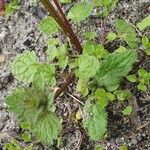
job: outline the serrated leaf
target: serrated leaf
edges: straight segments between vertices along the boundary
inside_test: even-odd
[[[98,140],[102,138],[103,138],[104,134],[106,133],[107,125],[107,114],[105,109],[100,107],[98,103],[99,102],[95,102],[95,104],[91,104],[91,101],[89,100],[87,101],[86,102],[86,103],[84,107],[83,120],[83,125],[86,130],[87,128],[88,134],[92,140]]]
[[[33,126],[33,132],[39,140],[46,144],[52,144],[53,142],[54,139],[55,141],[58,137],[58,135],[61,129],[60,119],[53,113],[48,112],[50,113],[45,113],[37,120]]]
[[[88,39],[91,40],[93,40],[96,36],[97,38],[97,33],[95,32],[85,32],[84,36]]]
[[[47,35],[53,34],[57,32],[58,32],[58,28],[59,28],[56,22],[52,17],[48,16],[44,18],[39,22],[38,29]]]
[[[131,114],[133,110],[132,106],[128,106],[122,111],[123,115],[130,115]]]
[[[116,22],[116,29],[120,37],[125,41],[126,41],[126,43],[130,46],[128,47],[135,48],[139,45],[138,44],[139,38],[138,40],[137,35],[134,28],[133,28],[131,24],[123,20],[119,19],[117,19]]]
[[[25,92],[23,88],[19,88],[17,89],[10,94],[12,95],[7,96],[6,99],[6,103],[9,107],[9,110],[16,113],[19,117],[20,114],[21,116],[24,110],[23,105],[23,101]]]
[[[26,132],[23,132],[21,135],[21,137],[24,142],[30,142],[31,140],[31,134]]]
[[[141,77],[146,77],[148,73],[144,68],[142,68],[138,70],[138,75]]]
[[[117,37],[116,33],[112,32],[111,32],[107,34],[106,38],[108,41],[112,41],[116,39]]]
[[[64,68],[68,65],[68,61],[67,50],[67,46],[64,44],[60,46],[57,50],[56,56],[58,59],[58,63],[61,68],[66,69]]]
[[[122,78],[122,77],[126,76],[131,69],[133,64],[135,63],[137,56],[135,51],[131,50],[127,50],[119,53],[115,53],[109,54],[107,58],[101,62],[99,69],[95,77],[96,81],[99,86],[104,86],[108,89],[116,89],[114,88],[109,88],[111,87],[115,85],[117,85],[114,87],[118,87],[117,86]]]
[[[149,15],[142,20],[142,21],[137,24],[137,26],[141,31],[150,26],[150,15]]]
[[[79,79],[76,87],[77,88],[77,92],[78,90],[85,98],[86,94],[87,96],[89,92],[87,85],[88,85],[88,82],[85,80],[83,80]]]
[[[146,92],[147,88],[147,86],[145,84],[141,83],[139,83],[138,88],[140,90],[144,92]]]
[[[130,91],[128,90],[118,90],[113,93],[117,96],[117,99],[121,101],[126,100],[132,97],[132,95]]]
[[[25,51],[21,54],[18,54],[13,61],[11,68],[12,68],[12,73],[14,74],[15,78],[26,83],[31,83],[33,80],[34,74],[36,73],[38,66],[38,64],[36,60],[36,55],[34,51],[30,52],[31,51]]]
[[[50,64],[40,64],[40,65],[37,70],[34,76],[33,82],[33,86],[36,88],[43,90],[47,87],[50,86],[55,86],[56,82],[54,84],[53,82],[53,78],[55,81],[55,69],[54,65]]]
[[[74,5],[70,10],[68,14],[68,18],[74,21],[75,22],[79,22],[85,20],[91,13],[93,9],[93,4],[90,2],[79,2],[75,4]]]
[[[99,68],[99,62],[97,58],[93,56],[90,56],[86,54],[83,55],[78,58],[78,65],[79,67],[76,71],[76,76],[79,77],[79,78],[85,80],[83,79],[88,79],[94,76]]]
[[[31,125],[31,131],[36,135],[38,139],[44,143],[48,144],[52,144],[54,138],[55,139],[56,139],[61,129],[61,124],[59,119],[54,112],[51,111],[50,106],[51,106],[53,101],[52,98],[53,98],[52,96],[50,101],[48,98],[48,92],[46,91],[40,91],[39,93],[39,90],[32,88],[26,88],[22,89],[19,89],[7,97],[7,101],[6,101],[9,106],[9,109],[17,114],[20,121],[25,121],[30,123]]]
[[[107,94],[105,90],[103,89],[98,88],[95,92],[95,94],[94,94],[96,99],[98,100],[98,103],[100,107],[105,108],[108,104]]]

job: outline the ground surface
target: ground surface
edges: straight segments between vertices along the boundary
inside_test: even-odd
[[[26,49],[30,49],[35,50],[39,58],[42,63],[45,59],[45,51],[47,47],[46,42],[46,37],[41,34],[37,29],[36,26],[39,20],[45,16],[45,13],[41,7],[42,6],[32,6],[31,3],[23,0],[21,4],[21,9],[8,18],[0,17],[0,53],[1,57],[0,64],[0,149],[3,149],[3,144],[13,139],[17,139],[21,145],[27,145],[19,140],[20,132],[18,123],[15,116],[10,112],[9,112],[5,103],[5,97],[14,89],[18,86],[23,85],[15,79],[11,73],[10,68],[10,64],[13,59],[17,54],[22,52]],[[108,150],[118,150],[121,144],[125,144],[129,146],[129,150],[150,150],[150,101],[149,90],[146,94],[140,93],[133,89],[134,94],[135,92],[133,103],[137,111],[129,118],[124,118],[121,113],[122,104],[111,104],[108,108],[108,117],[109,121],[108,130],[108,134],[106,139],[102,141],[96,143],[102,145]],[[57,100],[56,104],[58,108],[58,114],[60,114],[64,120],[63,122],[64,128],[63,134],[62,145],[60,148],[56,148],[56,145],[52,146],[39,144],[41,143],[34,142],[34,149],[43,150],[53,150],[57,149],[66,150],[74,150],[78,149],[85,150],[93,150],[94,142],[90,141],[87,136],[80,123],[75,122],[70,116],[75,113],[80,109],[82,109],[82,104],[78,102],[75,98],[72,98],[72,96],[77,98],[82,101],[82,100],[79,94],[75,92],[74,85],[71,85],[66,93],[61,97]],[[134,24],[146,16],[150,13],[150,4],[149,0],[120,0],[115,10],[106,18],[105,31],[110,31],[114,29],[114,21],[116,17],[122,18],[128,20]],[[96,31],[99,36],[99,41],[103,40],[102,39],[101,35],[103,31],[103,27],[101,25],[101,18],[96,18],[92,16],[86,22],[79,26],[74,29],[77,32],[80,39],[82,42],[82,35],[84,31]],[[150,71],[149,63],[148,61],[143,65]],[[118,46],[114,45],[108,48],[112,50]],[[63,35],[59,34],[60,39],[63,39]],[[5,59],[5,61],[1,63],[1,59]],[[147,34],[149,32],[148,30],[144,32]]]

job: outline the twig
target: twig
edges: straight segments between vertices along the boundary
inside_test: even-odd
[[[67,92],[67,96],[68,95],[75,100],[84,106],[84,103],[82,102],[78,99],[72,95]]]

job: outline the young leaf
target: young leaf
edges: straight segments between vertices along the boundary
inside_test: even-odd
[[[138,40],[137,35],[133,27],[132,26],[132,25],[125,21],[120,19],[117,19],[116,22],[116,29],[120,37],[128,44],[130,48],[135,48],[139,45],[138,44],[139,38]]]
[[[13,61],[12,65],[11,69],[12,67],[12,72],[16,78],[17,79],[26,83],[31,83],[33,80],[34,74],[36,73],[38,66],[36,59],[36,55],[34,51],[30,52],[31,51],[25,51],[21,54],[17,55]]]
[[[58,28],[59,28],[56,22],[52,17],[48,16],[44,18],[39,22],[38,29],[47,35],[53,34],[57,32],[58,32]]]
[[[84,54],[80,56],[77,61],[78,61],[78,65],[79,67],[76,71],[76,76],[79,77],[79,78],[85,80],[83,79],[88,79],[94,76],[98,70],[99,68],[99,62],[97,58],[93,56],[90,56],[86,54]]]
[[[31,141],[31,134],[26,132],[24,132],[21,134],[21,138],[24,140],[22,141],[29,142]]]
[[[7,4],[5,6],[5,14],[6,16],[10,16],[14,11],[20,8],[19,3],[20,5],[20,0],[12,0]]]
[[[97,38],[97,33],[95,32],[85,32],[84,36],[88,39],[91,40],[93,40],[96,36]]]
[[[147,86],[142,83],[139,83],[138,88],[140,90],[144,92],[146,92],[147,88]]]
[[[143,46],[146,48],[150,48],[150,42],[147,36],[143,36],[142,39]]]
[[[96,81],[99,86],[105,86],[107,89],[112,91],[113,90],[119,86],[117,86],[124,75],[125,77],[131,69],[133,64],[135,63],[136,59],[137,56],[135,51],[131,50],[127,50],[119,53],[115,53],[109,54],[107,58],[101,62],[99,69],[95,77]]]
[[[98,101],[99,106],[103,108],[104,108],[108,105],[107,92],[103,89],[99,89],[101,88],[97,89],[95,93],[95,97]]]
[[[137,82],[137,77],[134,75],[131,75],[127,76],[128,81],[133,82],[131,83]]]
[[[88,2],[79,2],[75,4],[74,5],[70,10],[68,14],[68,18],[74,21],[74,22],[78,22],[77,23],[86,19],[91,13],[93,9],[93,4],[91,2],[87,1]]]
[[[123,115],[130,115],[131,114],[133,110],[132,106],[128,106],[122,111]]]
[[[147,76],[148,72],[144,69],[142,68],[138,70],[138,74],[140,77],[144,77]]]
[[[99,102],[95,102],[95,104],[91,104],[91,101],[89,100],[87,100],[85,106],[84,106],[83,123],[84,129],[85,127],[88,131],[88,133],[91,139],[94,140],[98,140],[102,138],[103,138],[104,135],[106,131],[107,125],[107,114],[105,109],[100,107],[98,103]]]
[[[106,39],[110,42],[116,39],[117,37],[116,33],[112,32],[111,32],[107,34]]]
[[[137,24],[137,26],[141,31],[150,26],[150,15],[149,15],[142,20],[142,21]]]
[[[120,150],[128,150],[128,149],[126,145],[122,145],[120,148]]]
[[[117,96],[117,99],[121,101],[131,98],[132,96],[131,92],[128,90],[118,90],[113,93]]]
[[[76,87],[77,88],[77,92],[78,91],[85,97],[87,94],[88,96],[89,91],[87,86],[88,84],[89,83],[85,80],[79,79]]]

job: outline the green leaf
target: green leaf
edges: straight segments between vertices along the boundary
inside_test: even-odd
[[[126,145],[122,145],[120,148],[120,150],[128,150],[128,149]]]
[[[6,103],[8,106],[10,111],[14,112],[19,116],[20,114],[21,116],[24,110],[23,105],[23,100],[22,100],[24,97],[25,92],[23,88],[20,88],[16,89],[13,93],[12,91],[11,95],[7,96],[6,99]]]
[[[70,10],[68,14],[68,18],[74,21],[74,22],[78,22],[77,23],[86,19],[91,13],[93,9],[93,4],[90,2],[79,2],[75,4],[74,5]]]
[[[132,97],[132,95],[130,91],[128,90],[118,90],[113,93],[116,95],[118,100],[123,101]]]
[[[140,90],[144,92],[146,92],[147,88],[147,86],[142,83],[139,83],[138,88]]]
[[[148,38],[149,37],[143,36],[142,39],[143,46],[146,48],[150,48],[150,42]]]
[[[103,150],[105,149],[101,146],[96,146],[94,150]]]
[[[87,86],[88,84],[89,83],[85,80],[79,79],[76,87],[77,88],[77,92],[78,90],[84,97],[88,95],[89,91]]]
[[[99,89],[101,88],[97,89],[94,95],[95,95],[95,97],[98,101],[99,106],[103,108],[105,108],[108,104],[107,94],[105,90],[103,89]]]
[[[83,49],[83,53],[85,54],[92,55],[98,58],[105,58],[107,56],[108,52],[107,52],[105,48],[104,50],[104,47],[102,45],[98,44],[98,45],[95,43],[91,41],[87,41],[84,46]]]
[[[104,17],[108,15],[113,8],[115,8],[116,5],[119,0],[93,0],[94,4],[97,6],[102,6],[103,8],[103,13],[102,14]]]
[[[131,114],[133,110],[132,106],[128,106],[122,111],[123,115],[130,115]]]
[[[7,99],[6,102],[8,105],[10,110],[18,115],[19,120],[22,121],[29,122],[31,125],[31,131],[36,135],[38,139],[44,143],[48,144],[52,144],[54,138],[55,139],[56,139],[61,129],[61,125],[60,120],[56,115],[54,112],[52,112],[50,108],[52,104],[54,95],[49,97],[48,91],[40,91],[39,93],[39,90],[32,88],[22,88],[20,89],[19,89],[6,98]]]
[[[48,112],[50,113],[45,113],[37,120],[33,126],[32,131],[33,129],[33,132],[39,140],[46,144],[52,144],[54,139],[55,141],[58,137],[59,132],[61,131],[61,127],[60,120],[54,113]]]
[[[98,103],[99,102],[95,102],[95,104],[90,104],[93,103],[89,100],[87,100],[84,107],[83,121],[83,125],[85,129],[87,129],[89,135],[92,140],[100,140],[104,135],[106,131],[107,125],[107,114],[105,109],[100,107]]]
[[[138,74],[140,77],[144,77],[147,76],[148,72],[144,69],[142,68],[138,70]]]
[[[48,16],[44,18],[39,22],[38,29],[47,35],[54,34],[59,31],[58,30],[59,27],[56,22],[52,17]]]
[[[141,22],[137,23],[137,26],[141,31],[150,26],[150,15],[148,15],[148,16],[144,18]]]
[[[105,93],[107,94],[107,98],[111,101],[113,101],[115,98],[114,94],[113,94],[109,92]]]
[[[21,138],[22,138],[24,142],[30,142],[31,140],[31,134],[26,132],[24,132],[21,134]]]
[[[128,81],[133,82],[131,83],[137,82],[137,77],[134,75],[131,75],[127,76]]]
[[[91,40],[93,40],[96,36],[97,38],[97,33],[95,32],[85,32],[84,36],[88,39]]]
[[[71,3],[71,0],[60,0],[61,3]]]
[[[117,37],[116,33],[112,32],[111,32],[107,34],[106,39],[110,42],[116,39]]]
[[[33,86],[36,88],[43,90],[47,87],[50,86],[55,86],[56,84],[56,80],[54,83],[55,77],[55,69],[54,65],[50,64],[41,64],[38,68],[34,76],[33,82]]]
[[[101,62],[99,69],[95,77],[96,81],[99,86],[104,86],[111,91],[116,89],[118,84],[119,84],[121,79],[128,74],[131,69],[133,64],[135,63],[136,59],[137,56],[135,51],[131,50],[127,50],[119,53],[115,53],[109,54],[107,58]]]
[[[20,8],[19,3],[20,5],[20,0],[12,0],[7,4],[5,6],[5,14],[6,16],[10,16],[14,11]]]
[[[80,77],[78,78],[85,80],[83,79],[87,79],[87,80],[95,75],[99,68],[99,62],[97,58],[93,56],[90,56],[86,54],[84,54],[80,56],[77,61],[78,61],[78,65],[79,67],[76,71],[76,73],[75,71],[77,77]]]
[[[20,122],[20,125],[21,129],[25,130],[26,129],[30,130],[31,129],[31,125],[27,122]]]
[[[126,41],[126,43],[130,46],[128,47],[135,48],[139,45],[138,44],[139,38],[138,40],[137,35],[134,29],[131,24],[123,20],[119,19],[117,19],[116,22],[116,29],[120,37],[125,41]]]
[[[65,69],[65,68],[68,64],[69,59],[68,61],[67,50],[67,46],[64,44],[60,46],[57,50],[56,56],[58,59],[58,63],[61,68]]]
[[[149,57],[150,55],[150,49],[148,49],[147,51],[146,49],[146,53]]]
[[[14,74],[15,78],[26,83],[31,83],[33,80],[34,74],[36,73],[38,66],[36,59],[36,55],[34,51],[30,52],[31,51],[25,51],[21,54],[17,55],[13,61],[11,68],[12,68],[12,73]]]

